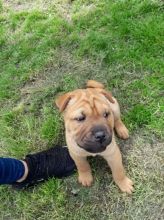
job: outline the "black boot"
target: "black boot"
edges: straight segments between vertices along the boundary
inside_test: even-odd
[[[66,177],[70,175],[75,171],[76,167],[74,162],[71,157],[70,158],[69,152],[67,147],[55,146],[49,149],[38,153],[32,154],[27,155],[25,159],[24,160],[27,164],[29,171],[29,172],[26,179],[25,180],[21,182],[17,182],[11,185],[15,188],[20,188],[18,189],[25,188],[35,185],[48,179],[49,178],[55,177],[59,178]]]

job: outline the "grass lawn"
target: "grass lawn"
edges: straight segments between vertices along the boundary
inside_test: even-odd
[[[164,155],[164,59],[164,4],[162,0],[76,0],[72,1],[66,0],[56,0],[52,1],[46,0],[17,0],[7,1],[0,1],[0,126],[0,156],[24,157],[27,153],[36,152],[50,147],[54,144],[65,144],[63,120],[54,105],[54,100],[56,95],[84,86],[87,79],[94,79],[105,83],[108,89],[112,91],[120,103],[125,123],[130,131],[130,137],[128,141],[117,140],[123,155],[124,164],[128,174],[135,183],[135,191],[132,196],[121,193],[112,180],[111,173],[105,162],[100,158],[90,158],[94,173],[95,180],[92,188],[84,188],[77,183],[77,174],[62,180],[52,179],[41,185],[26,191],[16,191],[8,186],[0,186],[0,219],[9,220],[30,220],[34,219],[45,220],[49,219],[70,220],[128,220],[147,220],[163,219],[164,203],[163,163]]]

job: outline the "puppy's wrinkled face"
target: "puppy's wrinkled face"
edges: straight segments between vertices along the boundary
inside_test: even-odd
[[[98,153],[103,152],[110,143],[111,143],[112,139],[114,123],[114,119],[113,114],[110,108],[110,104],[109,100],[103,93],[102,89],[89,88],[85,89],[76,90],[70,93],[65,94],[61,100],[57,103],[58,107],[62,107],[65,109],[64,116],[66,131],[77,144],[81,148],[82,148],[88,152],[93,153]]]

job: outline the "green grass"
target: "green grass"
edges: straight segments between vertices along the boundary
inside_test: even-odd
[[[162,169],[164,126],[164,100],[163,96],[164,88],[164,3],[159,0],[152,1],[130,0],[117,1],[111,0],[89,0],[85,1],[81,0],[71,1],[64,0],[46,1],[41,0],[33,1],[4,1],[0,2],[0,120],[0,155],[5,156],[23,157],[28,153],[35,152],[49,148],[53,144],[65,144],[63,121],[54,104],[55,95],[84,86],[87,79],[93,79],[103,82],[119,101],[125,122],[130,131],[130,139],[126,141],[117,140],[120,145],[126,170],[135,183],[135,192],[131,197],[122,194],[113,182],[109,169],[103,160],[90,159],[94,171],[95,181],[94,185],[88,189],[79,186],[77,182],[77,175],[63,180],[52,179],[37,187],[24,191],[16,191],[7,186],[0,187],[0,215],[1,219],[92,219],[133,219],[137,220],[146,219],[162,219],[163,197]]]

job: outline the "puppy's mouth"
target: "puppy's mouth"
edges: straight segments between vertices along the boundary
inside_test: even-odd
[[[109,137],[105,140],[102,142],[97,142],[90,140],[86,140],[82,142],[83,141],[77,141],[78,146],[83,149],[90,153],[100,153],[106,150],[107,146],[111,143],[112,139],[112,136]]]

